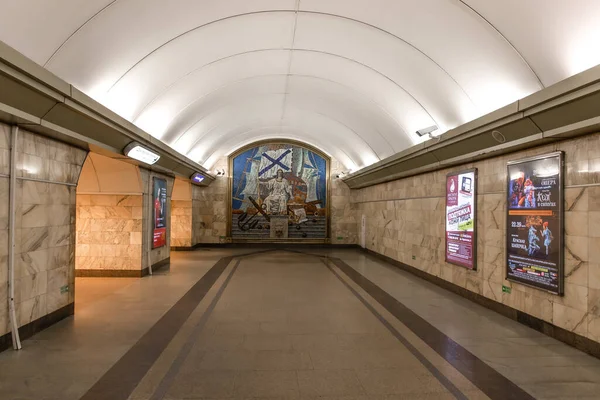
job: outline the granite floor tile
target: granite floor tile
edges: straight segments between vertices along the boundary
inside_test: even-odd
[[[253,370],[302,370],[313,369],[313,368],[310,356],[308,352],[292,350],[264,350],[256,352],[253,365]]]
[[[205,371],[201,373],[182,372],[178,376],[171,387],[167,395],[174,398],[227,398],[233,396],[235,380],[237,373],[233,372],[209,371]]]
[[[256,352],[244,350],[230,350],[228,351],[207,351],[201,359],[197,366],[197,370],[229,371],[252,370],[254,369],[255,365]]]
[[[353,396],[365,394],[362,386],[356,375],[355,371],[351,370],[322,370],[318,371],[298,371],[298,379],[300,394],[304,397],[341,396]]]
[[[404,368],[400,369],[381,369],[357,370],[356,373],[362,385],[369,395],[393,395],[397,394],[410,395],[429,394],[427,393],[443,394],[448,393],[447,389],[442,386],[439,381],[424,369],[419,369]]]
[[[272,397],[295,398],[300,398],[297,375],[295,371],[245,371],[240,373],[237,377],[235,385],[234,396],[238,398]]]
[[[338,339],[338,335],[334,334],[295,334],[290,336],[293,344],[293,348],[297,350],[317,350],[319,349],[323,350],[332,349],[340,347],[340,343]]]
[[[252,335],[245,335],[241,347],[244,349],[253,351],[264,350],[291,350],[293,347],[292,335],[282,334],[254,334]]]
[[[193,341],[164,399],[270,399],[352,400],[449,399],[455,398],[418,359],[317,259],[290,253],[276,252],[243,260],[201,332],[189,338]],[[220,250],[174,254],[170,274],[130,282],[125,285],[107,285],[107,294],[99,290],[80,303],[77,318],[61,322],[26,342],[27,352],[0,354],[0,398],[78,399],[165,313],[208,268],[221,257],[235,253],[234,249]],[[451,338],[539,399],[597,398],[600,388],[600,361],[551,340],[488,310],[483,310],[468,302],[420,280],[373,261],[357,251],[335,251],[345,258],[346,262]],[[453,367],[443,361],[437,358],[435,366],[451,380],[466,379]],[[488,398],[481,391],[465,390],[466,398],[477,400]],[[114,316],[115,306],[127,312]],[[213,261],[202,264],[204,257]]]

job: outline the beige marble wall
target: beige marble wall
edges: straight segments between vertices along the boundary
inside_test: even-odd
[[[192,200],[171,200],[171,246],[176,247],[191,247],[196,243],[192,243],[193,237],[192,204]]]
[[[17,176],[36,180],[17,180],[16,194],[15,231],[15,299],[18,324],[22,326],[74,302],[75,204],[75,186],[86,155],[86,151],[31,133],[21,130],[19,134],[16,171]],[[7,284],[8,224],[8,178],[4,176],[0,178],[0,335],[8,333]],[[9,149],[10,127],[0,124],[0,174],[9,175]]]
[[[351,200],[357,205],[357,219],[367,216],[367,248],[422,270],[474,292],[596,341],[600,342],[600,231],[597,227],[600,223],[600,133],[585,137],[444,170],[353,191]],[[505,236],[506,163],[510,160],[556,151],[565,150],[566,169],[565,234],[565,296],[561,297],[505,280]],[[479,168],[478,223],[478,270],[474,271],[444,263],[445,244],[444,239],[445,176],[449,172],[472,167]],[[513,288],[511,294],[502,292],[502,284]]]
[[[83,270],[142,270],[142,195],[136,195],[79,194],[77,194],[77,221],[76,225],[77,233],[76,260],[75,268]]]
[[[341,180],[335,176],[346,169],[336,159],[331,159],[331,174],[330,178],[331,192],[330,203],[331,201],[330,235],[332,244],[358,244],[357,217],[357,205],[350,201],[351,195],[351,189]]]
[[[193,186],[192,191],[192,210],[194,218],[193,225],[193,243],[217,243],[224,242],[227,235],[227,216],[228,208],[227,199],[228,183],[227,179],[228,169],[228,162],[227,158],[220,158],[212,169],[226,170],[226,176],[217,176],[215,181],[209,187],[203,187]]]

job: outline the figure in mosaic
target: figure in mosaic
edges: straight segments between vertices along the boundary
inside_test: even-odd
[[[265,200],[267,214],[283,214],[287,213],[287,202],[293,195],[291,186],[288,180],[284,177],[283,170],[279,169],[276,176],[268,181],[268,188],[269,194]]]

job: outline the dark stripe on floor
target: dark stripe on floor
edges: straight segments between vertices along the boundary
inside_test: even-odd
[[[467,400],[466,396],[445,376],[397,330],[365,299],[350,285],[328,264],[328,260],[322,258],[322,260],[328,268],[357,298],[408,350],[418,359],[421,363],[456,399],[463,400]]]
[[[162,400],[167,393],[185,361],[192,349],[210,316],[214,310],[217,304],[235,272],[240,264],[240,260],[238,260],[206,310],[190,334],[186,342],[179,351],[178,355],[154,392],[150,400]]]
[[[171,309],[136,342],[130,350],[122,357],[82,396],[80,400],[126,400],[130,395],[194,310],[206,295],[234,257],[224,257],[219,260]]]
[[[329,258],[329,260],[394,316],[468,379],[491,399],[506,400],[510,399],[521,400],[533,400],[534,398],[514,383],[454,341],[375,284],[339,258]]]

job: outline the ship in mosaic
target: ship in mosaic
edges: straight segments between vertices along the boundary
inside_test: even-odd
[[[231,158],[232,175],[231,238],[236,239],[325,239],[327,235],[327,175],[329,159],[303,146],[289,143],[267,143],[243,150]],[[283,220],[287,225],[287,229],[280,229]]]

